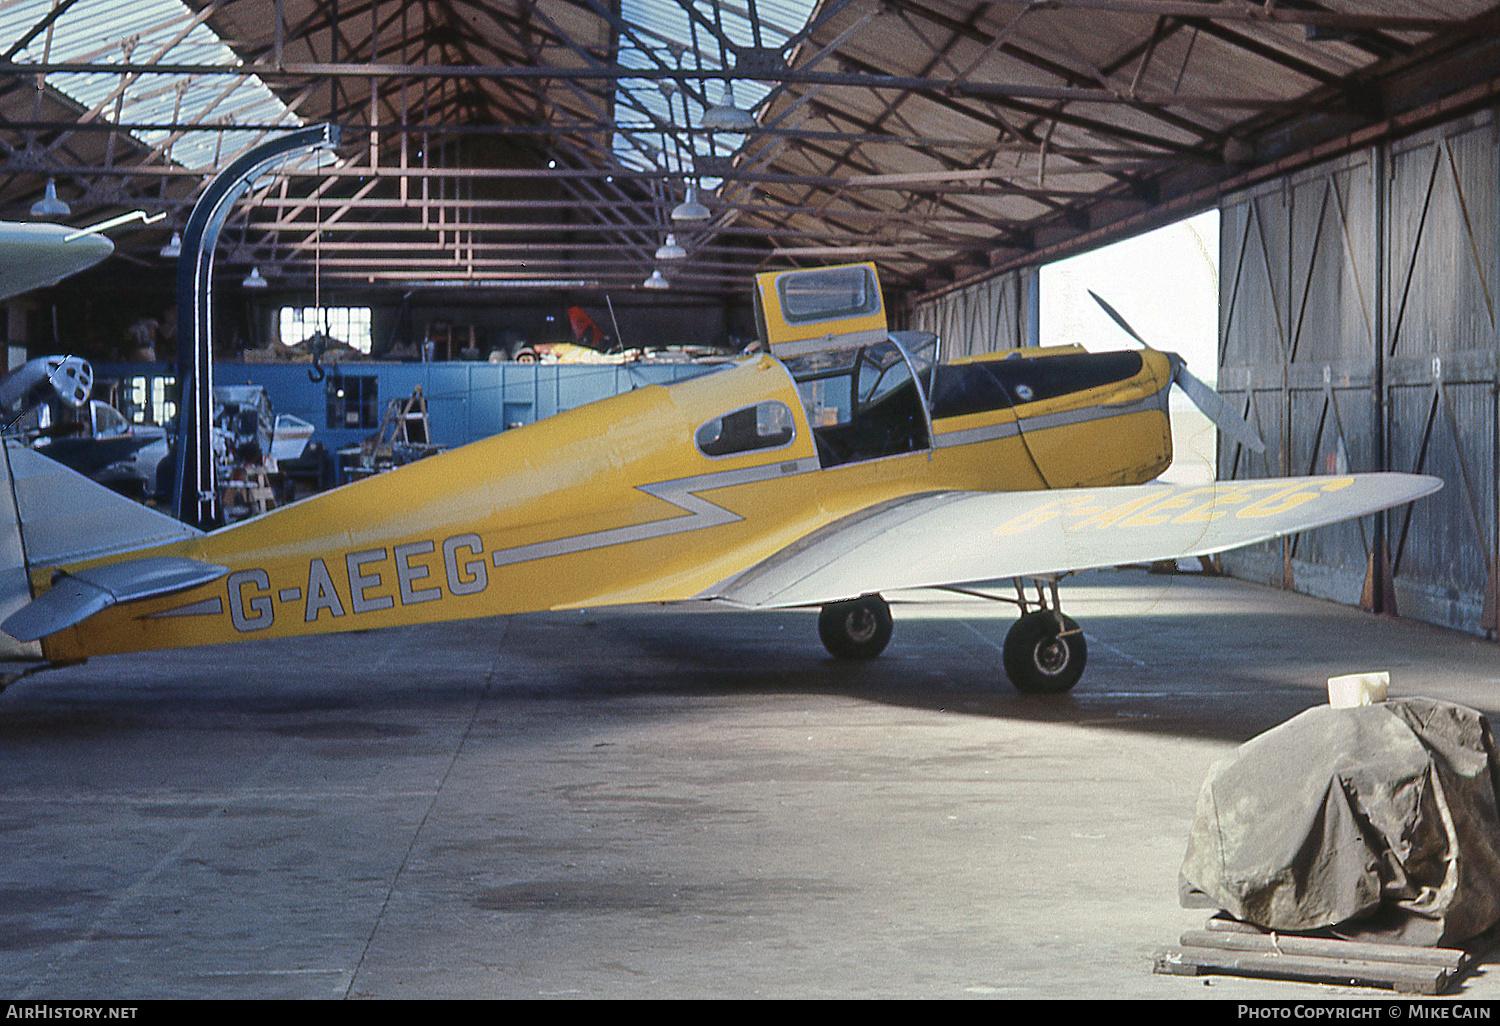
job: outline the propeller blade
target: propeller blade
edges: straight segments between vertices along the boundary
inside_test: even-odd
[[[1103,310],[1109,316],[1129,335],[1147,349],[1154,349],[1151,345],[1131,327],[1127,321],[1107,302],[1091,290],[1087,292]]]
[[[1199,409],[1225,434],[1257,453],[1264,453],[1267,447],[1254,428],[1213,389],[1188,371],[1182,358],[1176,354],[1170,354],[1173,368],[1173,380]],[[1154,350],[1107,301],[1089,289],[1089,294],[1111,319],[1129,335],[1148,350]]]
[[[1211,387],[1188,371],[1181,358],[1173,354],[1173,380],[1189,398],[1224,434],[1257,453],[1265,453],[1265,444],[1253,427],[1220,395]]]

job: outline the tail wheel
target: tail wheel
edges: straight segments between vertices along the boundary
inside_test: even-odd
[[[818,623],[819,636],[830,654],[840,659],[865,660],[876,658],[889,643],[894,627],[888,604],[881,596],[873,594],[853,600],[829,604],[822,607]]]
[[[1003,660],[1006,674],[1017,689],[1028,694],[1057,694],[1071,689],[1081,677],[1087,661],[1087,648],[1083,633],[1074,620],[1054,610],[1039,610],[1022,616],[1008,632],[1003,648]]]

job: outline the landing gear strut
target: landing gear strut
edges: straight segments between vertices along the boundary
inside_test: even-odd
[[[892,634],[893,624],[888,604],[876,593],[852,600],[828,604],[822,607],[818,623],[819,635],[828,651],[837,658],[852,660],[868,660],[877,657],[889,643]]]

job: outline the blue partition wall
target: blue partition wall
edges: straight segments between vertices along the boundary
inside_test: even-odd
[[[330,426],[326,386],[337,374],[375,377],[379,412],[389,400],[408,397],[419,384],[427,399],[433,443],[454,447],[625,391],[651,384],[667,384],[713,371],[723,364],[627,364],[615,365],[488,363],[475,362],[405,363],[354,362],[327,368],[329,379],[310,381],[308,364],[216,363],[213,377],[217,385],[258,384],[265,387],[276,413],[292,414],[314,424],[317,439],[331,452],[357,443],[374,433],[375,427]],[[175,367],[165,363],[110,363],[94,365],[97,379],[122,382],[122,412],[132,420],[151,420],[151,410],[131,406],[131,382],[146,379],[145,396],[153,395],[152,381],[175,378]]]

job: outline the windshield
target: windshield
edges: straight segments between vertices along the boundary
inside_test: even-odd
[[[922,331],[891,331],[888,337],[904,352],[917,378],[922,385],[924,394],[930,398],[932,391],[933,372],[937,366],[939,337],[934,333]]]
[[[902,348],[889,339],[873,345],[826,350],[784,360],[795,381],[824,467],[907,452],[930,445],[925,400]]]

